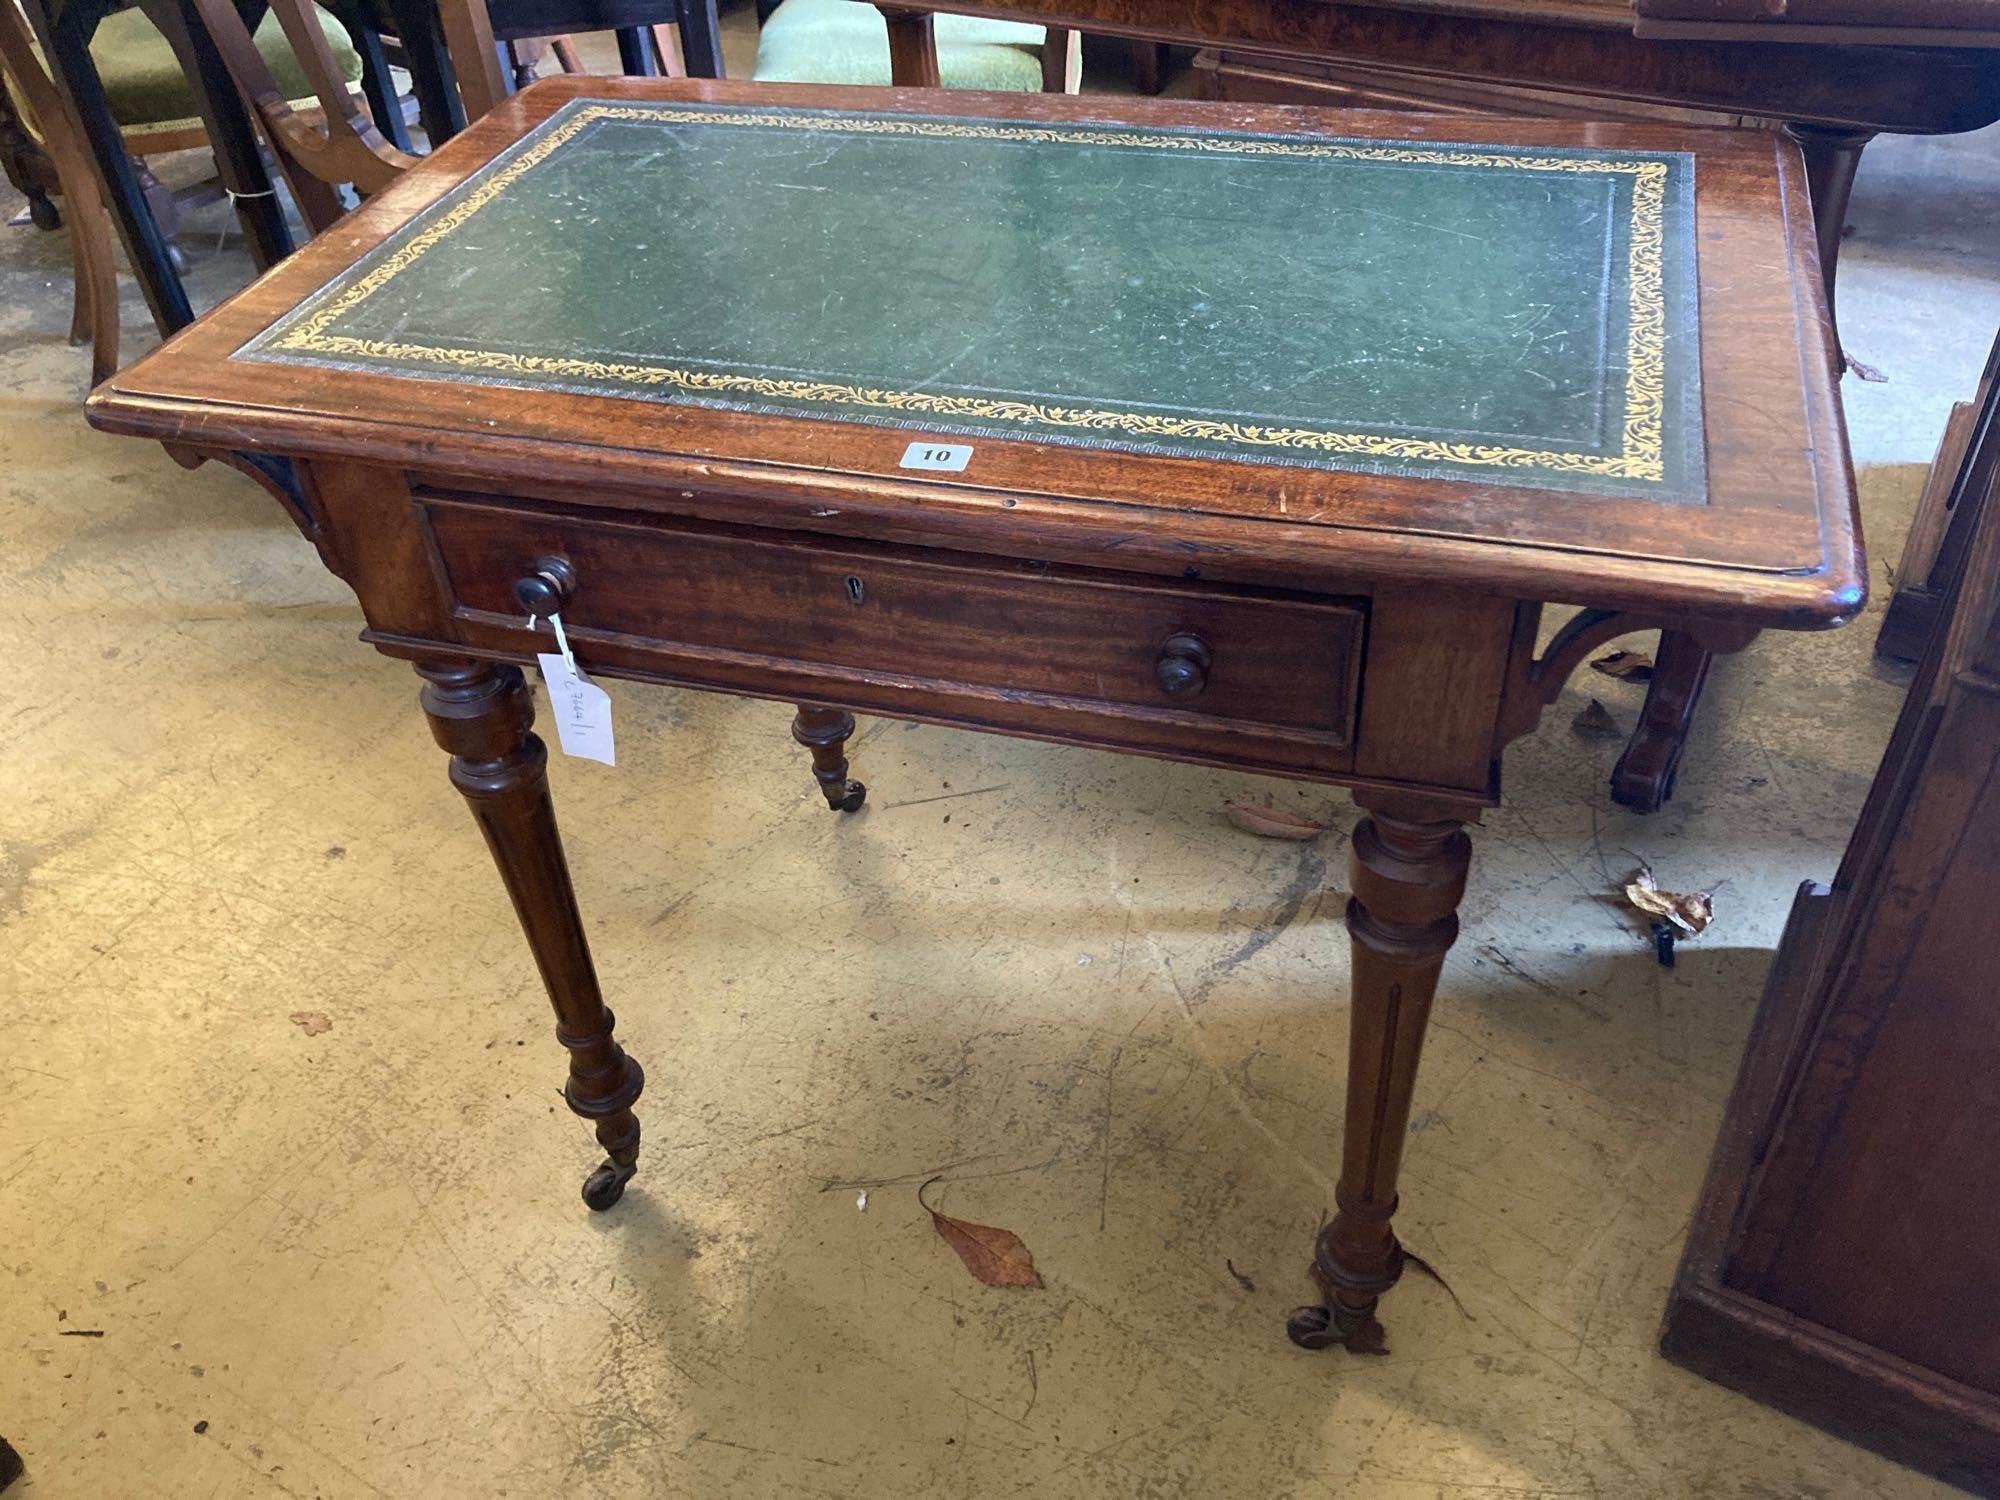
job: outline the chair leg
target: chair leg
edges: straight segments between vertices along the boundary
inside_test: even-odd
[[[30,221],[39,229],[51,231],[61,227],[62,217],[57,205],[39,185],[30,185],[26,191]]]
[[[544,43],[539,39],[504,40],[501,44],[502,63],[514,91],[518,92],[534,81],[536,65]]]
[[[1638,812],[1657,812],[1672,795],[1678,762],[1714,655],[1683,631],[1665,630],[1661,635],[1654,672],[1638,725],[1610,776],[1613,800]]]
[[[680,0],[679,29],[683,64],[688,77],[720,79],[725,76],[720,38],[717,0]],[[758,13],[760,23],[767,13],[760,3]]]
[[[131,163],[140,193],[164,243],[167,258],[176,273],[185,274],[187,267],[186,256],[177,241],[181,226],[181,206],[173,191],[160,181],[141,158],[131,157]]]
[[[844,710],[820,708],[800,705],[791,728],[794,739],[811,751],[814,777],[830,808],[841,813],[859,810],[865,800],[866,788],[861,782],[849,780],[845,746],[855,727],[854,717]]]
[[[4,89],[0,89],[0,167],[6,178],[28,201],[31,222],[39,229],[53,230],[61,226],[62,217],[48,190],[54,170],[48,158],[37,145],[17,117]]]
[[[1130,45],[1135,85],[1140,93],[1148,96],[1160,93],[1165,85],[1164,66],[1166,45],[1157,41],[1135,40]]]
[[[671,78],[684,78],[688,76],[678,32],[673,25],[660,24],[649,27],[651,33],[662,75]]]
[[[1082,33],[1072,28],[1048,27],[1041,56],[1043,92],[1075,94],[1080,90],[1082,62]]]
[[[52,0],[44,7],[50,32],[46,39],[50,76],[68,95],[104,193],[104,199],[125,244],[128,260],[157,326],[164,335],[193,322],[193,313],[167,240],[162,235],[138,179],[88,47],[94,23],[84,5]]]
[[[420,122],[433,151],[466,126],[465,107],[458,89],[435,0],[386,0],[419,106]]]
[[[95,199],[95,181],[80,183],[78,192],[92,194],[90,202],[72,198],[70,215],[75,284],[71,344],[91,343],[91,383],[94,388],[117,369],[120,338],[120,325],[115,262],[110,221],[101,203]]]
[[[413,148],[378,30],[370,23],[349,25],[348,30],[361,57],[363,66],[362,87],[371,117],[378,129],[391,145],[408,154]]]
[[[1835,309],[1836,275],[1846,212],[1862,152],[1874,135],[1872,131],[1789,123],[1784,132],[1799,145],[1805,165],[1808,191],[1814,213],[1817,245],[1823,274],[1828,311],[1837,332]]]
[[[192,85],[220,179],[245,237],[254,267],[266,271],[291,254],[295,246],[274,181],[266,167],[261,139],[244,96],[238,91],[214,40],[188,0],[140,0],[140,6],[165,38]]]
[[[655,60],[651,40],[645,27],[634,26],[619,29],[615,32],[620,58],[621,72],[627,76],[644,77],[658,76],[658,66]]]

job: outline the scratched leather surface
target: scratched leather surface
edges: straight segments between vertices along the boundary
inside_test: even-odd
[[[1697,502],[1703,498],[1689,156],[1474,147],[683,104],[576,101],[248,346],[238,356],[962,433]]]

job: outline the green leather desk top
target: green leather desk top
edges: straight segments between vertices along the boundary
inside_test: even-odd
[[[1690,155],[1472,146],[690,103],[573,101],[239,351],[236,357],[1112,449],[1433,477],[1676,502],[1704,501]]]

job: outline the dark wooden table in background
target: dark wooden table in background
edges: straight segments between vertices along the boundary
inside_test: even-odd
[[[1608,110],[1639,104],[1758,116],[1782,123],[1802,147],[1819,213],[1822,255],[1829,273],[1837,258],[1840,222],[1862,148],[1876,133],[1953,134],[2000,121],[2000,27],[1981,0],[1814,0],[1771,6],[1755,0],[1000,0],[951,0],[950,11],[1040,21],[1129,36],[1210,45],[1294,60],[1324,60],[1381,71],[1385,88],[1410,79],[1497,85],[1606,101]]]
[[[1471,859],[1466,826],[1500,798],[1500,761],[1589,653],[1620,633],[1658,625],[1727,651],[1763,628],[1821,629],[1852,617],[1865,587],[1812,228],[1796,148],[1771,134],[1312,112],[1099,99],[562,78],[534,86],[90,400],[93,423],[236,466],[267,486],[360,599],[376,649],[417,665],[426,710],[512,894],[572,1056],[567,1096],[610,1155],[585,1189],[593,1208],[614,1202],[636,1165],[640,1071],[612,1036],[558,839],[522,664],[550,645],[525,614],[557,603],[590,672],[791,701],[830,805],[854,805],[843,748],[855,710],[1347,785],[1367,815],[1353,832],[1351,1044],[1338,1208],[1313,1263],[1327,1305],[1293,1315],[1292,1338],[1318,1348],[1363,1329],[1403,1263],[1390,1223],[1422,1037]],[[1577,244],[1533,223],[1556,187],[1595,183],[1602,240],[1582,269],[1631,269],[1629,296],[1544,329],[1611,393],[1600,458],[1422,437],[1356,438],[1216,416],[1216,359],[1235,353],[1249,413],[1313,392],[1319,353],[1414,363],[1405,394],[1442,416],[1519,396],[1519,290]],[[762,263],[783,266],[797,306],[718,305],[700,278],[737,275],[713,219],[762,212]],[[1377,177],[1361,198],[1491,190],[1494,213],[1352,216],[1312,172],[1436,170],[1433,187]],[[1284,236],[1314,196],[1316,265],[1348,235],[1353,274],[1305,276],[1234,254],[1249,236]],[[600,122],[641,133],[645,192],[614,203],[600,196],[635,178],[612,157],[534,178]],[[930,378],[828,374],[838,331]],[[969,358],[1035,373],[1042,395],[980,399]],[[703,154],[754,128],[758,171],[701,179]],[[764,370],[714,357],[751,327],[792,341]],[[962,471],[912,472],[911,442],[964,445]],[[1502,354],[1472,371],[1415,357],[1409,342]],[[489,281],[502,281],[485,340],[453,333]],[[1215,236],[1195,308],[1180,297],[1202,234]],[[587,182],[600,194],[589,215],[552,215],[536,190],[576,203]],[[1584,607],[1538,650],[1545,604]],[[964,189],[985,206],[948,208],[929,241],[933,199]],[[1498,237],[1466,264],[1458,223]],[[512,278],[452,274],[505,253]],[[1066,388],[1084,372],[1147,396]],[[1119,167],[1070,190],[1096,151]],[[1269,214],[1265,170],[1290,212]],[[1078,244],[1087,220],[1116,243]]]

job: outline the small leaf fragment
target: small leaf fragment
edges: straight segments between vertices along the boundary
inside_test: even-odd
[[[1846,365],[1861,381],[1869,383],[1888,383],[1889,377],[1878,368],[1847,355],[1843,352]]]
[[[1689,935],[1699,935],[1713,919],[1713,891],[1699,891],[1683,894],[1664,890],[1658,885],[1650,867],[1641,864],[1624,887],[1626,898],[1636,909],[1652,918],[1664,919]]]
[[[1258,836],[1291,841],[1307,841],[1318,837],[1328,829],[1328,823],[1272,806],[1232,800],[1224,803],[1224,814],[1233,825]]]
[[[1596,671],[1618,679],[1639,682],[1651,681],[1655,663],[1647,653],[1620,649],[1592,661],[1590,665]]]
[[[1389,1354],[1384,1327],[1374,1315],[1370,1314],[1344,1341],[1344,1347],[1349,1354],[1358,1355],[1385,1356]]]
[[[319,1035],[331,1030],[334,1022],[325,1013],[316,1011],[297,1011],[290,1014],[288,1020],[297,1025],[309,1036]]]
[[[1018,1236],[1006,1229],[963,1221],[943,1214],[925,1204],[920,1187],[917,1200],[931,1216],[937,1234],[944,1239],[975,1279],[988,1286],[1042,1289],[1044,1284],[1034,1265],[1032,1254]]]
[[[1623,738],[1625,733],[1601,701],[1591,698],[1586,707],[1575,716],[1570,725],[1573,732],[1584,738],[1614,740]]]

